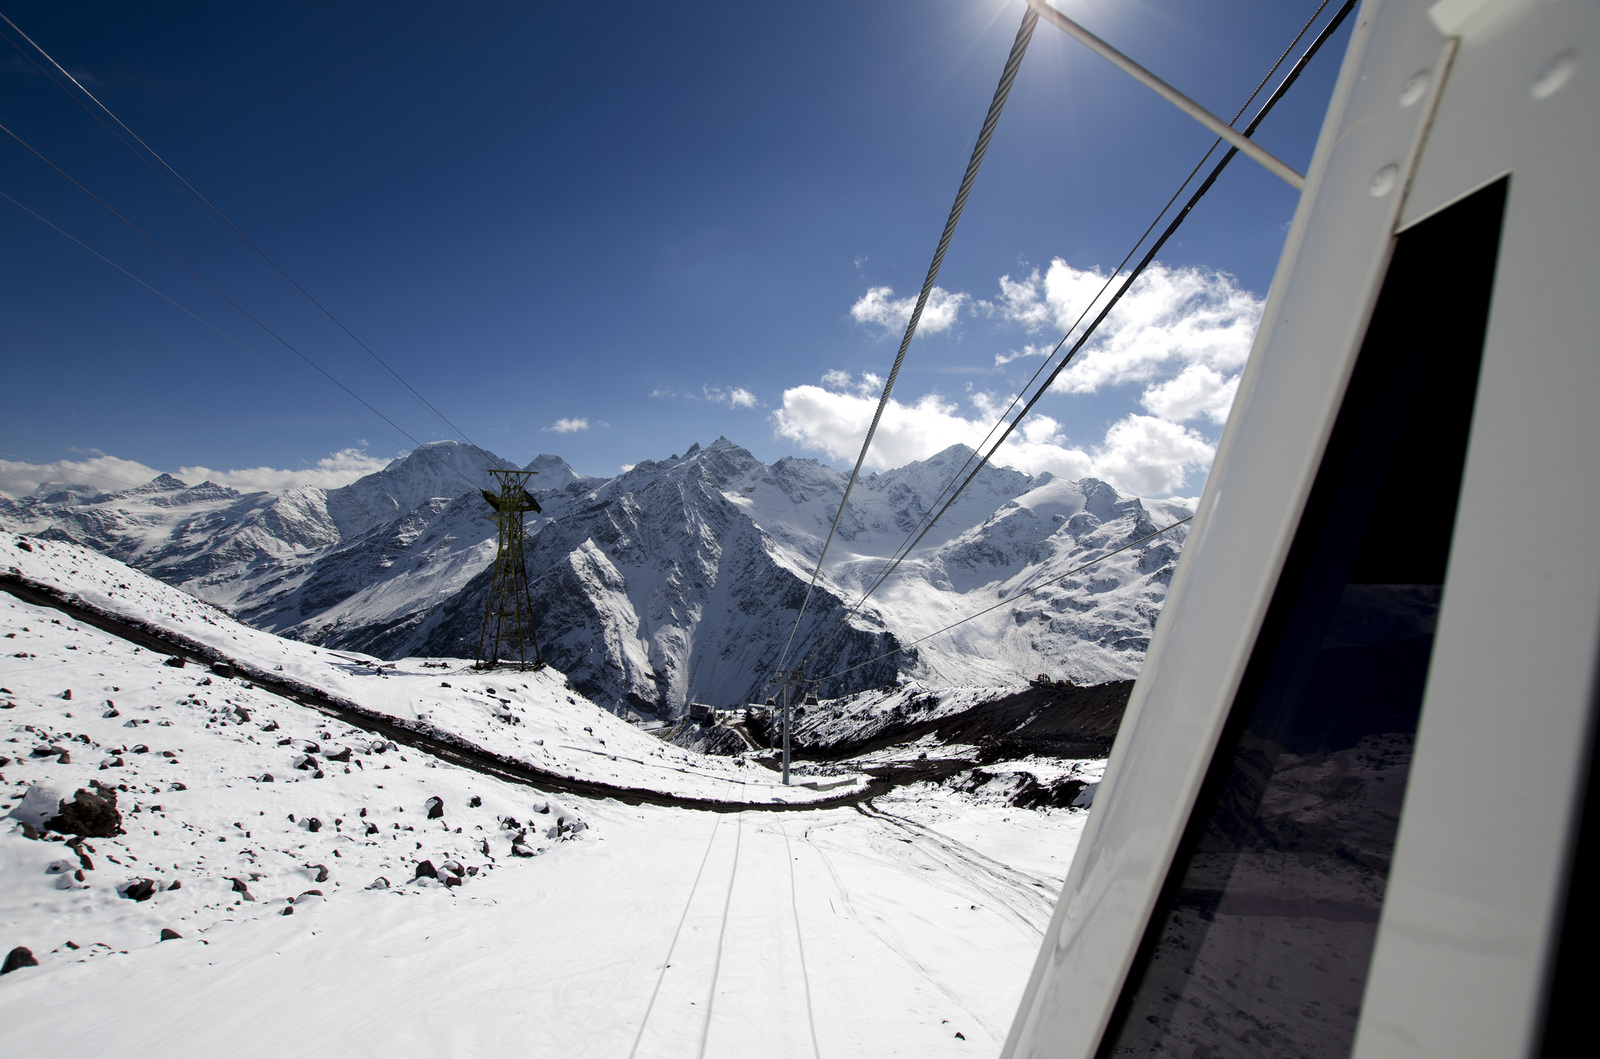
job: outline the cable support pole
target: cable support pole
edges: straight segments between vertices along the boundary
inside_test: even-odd
[[[833,626],[821,642],[807,654],[806,663],[816,657],[845,627],[850,617],[854,615],[909,555],[932,528],[939,519],[987,462],[1000,445],[997,444],[990,454],[957,490],[950,500],[930,520],[926,514],[912,532],[914,538],[908,535],[907,542],[897,549],[884,569],[862,595],[860,599],[835,621]],[[1114,270],[1061,340],[1052,351],[1049,358],[1036,371],[1023,391],[1032,386],[1048,365],[1049,359],[1053,359],[1099,298],[1113,283],[1117,275],[1159,222],[1216,148],[1222,141],[1218,139],[1194,167],[1142,234],[1124,258]],[[1320,48],[1323,42],[1337,29],[1354,5],[1355,0],[1348,0],[1345,4],[1297,63],[1286,76],[1284,82],[1264,106],[1252,123],[1251,128],[1258,124],[1276,101],[1282,95],[1298,76],[1300,70]],[[1278,58],[1235,115],[1233,121],[1237,121],[1295,47],[1310,29],[1331,0],[1322,0],[1318,7]],[[996,429],[1006,422],[1003,415],[1001,420],[991,427],[985,438],[967,459],[962,466],[934,499],[933,504],[937,505],[971,463],[973,459],[977,458],[981,449],[988,444]],[[1020,399],[1020,395],[1013,399],[1005,415],[1009,415]],[[1008,427],[1007,436],[1011,432]],[[1122,295],[1118,292],[1117,299]],[[1054,379],[1055,373],[1049,378]],[[1217,171],[1221,169],[1219,164]]]
[[[914,548],[993,457],[1022,420],[1048,391],[1055,381],[1143,272],[1232,160],[1240,152],[1230,149],[1196,190],[1111,298],[1002,434],[998,440],[905,552]],[[1292,85],[1309,62],[1336,30],[1358,0],[1347,0],[1344,5],[1303,54],[1250,122],[1246,131],[1253,131]]]
[[[76,78],[2,12],[0,18],[42,56],[85,96],[152,157],[196,199],[206,207],[285,281],[295,289],[334,325],[447,427],[469,444],[476,446],[465,433],[437,409],[308,291],[186,179],[158,152],[153,149]],[[84,106],[86,111],[137,155],[137,151],[119,134],[108,126]],[[78,100],[52,77],[53,82],[83,107],[82,101]],[[18,49],[34,66],[49,75],[32,58]],[[180,189],[163,175],[163,179],[176,190]],[[153,165],[149,167],[161,175]]]
[[[1215,135],[1228,142],[1298,191],[1304,190],[1304,176],[1248,138],[1248,132],[1243,134],[1153,73],[1076,22],[1061,13],[1044,0],[1026,0],[1030,8],[1186,113]]]
[[[907,650],[917,645],[994,611],[1013,604],[1022,597],[1029,596],[1118,554],[1164,534],[1192,520],[1194,516],[1190,515],[1153,532],[1136,539],[1050,579],[1020,591],[1011,597],[976,612],[890,651],[827,676],[808,681],[814,686],[819,686],[825,681],[837,679],[850,672]]]
[[[804,598],[779,660],[778,669],[782,670],[818,579],[827,553],[847,506],[849,498],[869,451],[876,431],[950,243],[1036,25],[1039,14],[1029,7],[1024,14],[956,196],[867,433],[860,453],[844,491],[840,506],[820,553]]]

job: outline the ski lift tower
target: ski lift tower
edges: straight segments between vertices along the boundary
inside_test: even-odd
[[[480,638],[476,668],[491,669],[503,662],[516,664],[521,669],[541,669],[543,665],[535,631],[524,554],[524,517],[527,512],[539,513],[542,509],[526,488],[528,477],[538,472],[528,470],[490,470],[501,487],[498,494],[482,489],[482,495],[494,512],[487,518],[497,526],[497,546]]]

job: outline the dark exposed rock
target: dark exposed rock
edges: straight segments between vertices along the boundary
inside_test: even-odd
[[[59,833],[90,837],[113,837],[123,833],[121,816],[116,807],[116,791],[111,788],[97,785],[96,790],[79,789],[71,802],[62,802],[59,814],[43,823],[45,828]]]
[[[24,946],[17,946],[9,952],[0,968],[0,974],[6,974],[24,967],[38,966],[38,962],[33,955],[30,949]]]
[[[338,751],[326,755],[327,760],[342,763],[348,763],[351,759],[352,752],[350,748],[346,747]]]
[[[328,881],[329,875],[329,870],[325,865],[319,864],[307,865],[307,870],[315,870],[314,881],[319,883]]]
[[[389,880],[385,877],[379,875],[367,889],[376,890],[388,890],[391,884]]]
[[[309,817],[302,822],[307,830],[314,833],[320,831],[323,825],[319,818]]]
[[[250,892],[246,883],[241,878],[235,877],[230,879],[233,891],[241,894],[244,900],[249,901],[256,900]]]
[[[169,928],[163,928],[160,933],[160,941],[175,940],[181,939],[182,935],[176,931]]]
[[[212,673],[225,678],[231,677],[235,675],[235,668],[226,662],[218,661],[212,663],[209,668]]]
[[[469,807],[481,807],[482,803],[481,796],[473,795],[469,800]]]
[[[164,665],[176,668],[183,668],[186,664],[184,659],[178,656],[171,656],[162,664]]]
[[[156,887],[154,881],[146,878],[141,878],[129,884],[121,890],[121,896],[138,902],[142,902],[151,898],[156,892]]]
[[[441,798],[437,797],[430,797],[425,803],[425,807],[428,819],[437,819],[442,817],[444,812],[444,804]]]
[[[430,860],[422,860],[416,867],[414,878],[428,877],[438,879],[438,871]]]

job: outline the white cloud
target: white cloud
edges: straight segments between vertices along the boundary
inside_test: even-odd
[[[384,468],[390,459],[370,456],[362,449],[349,448],[328,455],[307,468],[279,469],[265,466],[222,471],[200,465],[180,467],[171,473],[191,485],[209,481],[245,492],[281,492],[292,487],[311,486],[333,489]],[[143,484],[163,473],[140,462],[97,453],[83,460],[60,460],[42,464],[0,460],[0,491],[12,496],[26,495],[43,483],[85,484],[111,493]]]
[[[1264,302],[1225,273],[1170,267],[1155,263],[1145,271],[1054,385],[1060,392],[1093,393],[1105,387],[1131,382],[1149,383],[1192,365],[1203,365],[1214,373],[1236,373],[1246,360],[1259,322]],[[1056,258],[1042,277],[1037,270],[1020,280],[1002,276],[998,300],[979,303],[979,310],[1021,325],[1034,332],[1050,329],[1066,334],[1088,307],[1087,324],[1115,291],[1115,285],[1104,291],[1106,275],[1097,269],[1079,270]],[[1033,355],[1033,346],[1020,355]]]
[[[1192,364],[1175,377],[1145,390],[1140,401],[1148,411],[1164,420],[1183,422],[1202,415],[1216,423],[1225,422],[1241,377],[1237,374],[1226,376],[1202,364]]]
[[[620,469],[622,473],[626,473],[632,470],[637,465],[632,463],[620,464]]]
[[[550,426],[542,429],[546,432],[551,432],[567,434],[588,430],[590,426],[588,418],[561,418]]]
[[[311,466],[297,469],[277,469],[265,466],[233,470],[216,470],[202,466],[181,466],[175,473],[178,478],[191,484],[209,481],[245,492],[267,491],[278,492],[297,487],[337,488],[349,484],[366,475],[381,470],[391,462],[389,458],[371,456],[361,449],[346,448],[321,459]]]
[[[1117,422],[1108,430],[1103,445],[1095,449],[1095,475],[1123,490],[1146,496],[1168,496],[1182,488],[1191,469],[1209,470],[1216,449],[1194,431],[1164,420],[1133,414]]]
[[[858,322],[876,325],[889,334],[903,335],[916,302],[915,296],[898,299],[893,298],[893,288],[888,286],[871,287],[851,308],[851,316]],[[951,293],[935,285],[930,294],[918,324],[918,335],[932,334],[949,330],[956,324],[961,308],[971,299],[967,293]]]
[[[74,485],[88,485],[108,493],[143,484],[161,473],[137,461],[126,460],[96,452],[81,460],[61,460],[45,463],[0,459],[0,492],[14,497],[25,495],[45,483],[58,483]]]
[[[1208,469],[1215,449],[1195,431],[1150,416],[1130,415],[1112,425],[1101,443],[1086,449],[1070,444],[1056,419],[1035,413],[1028,417],[997,454],[994,462],[1032,473],[1049,472],[1071,479],[1099,477],[1121,490],[1149,496],[1165,496],[1182,487],[1191,471]],[[974,416],[963,415],[960,405],[932,393],[908,405],[891,398],[880,423],[867,464],[880,470],[927,458],[956,442],[977,448],[1007,400],[979,392],[968,397]],[[782,407],[772,415],[776,435],[840,461],[854,462],[876,406],[876,400],[866,395],[807,385],[785,390]]]
[[[719,387],[702,386],[702,396],[708,402],[726,405],[730,408],[754,408],[757,404],[757,400],[754,394],[750,391],[741,387],[734,387],[725,390]]]

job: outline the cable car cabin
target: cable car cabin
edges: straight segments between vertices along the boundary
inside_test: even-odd
[[[1004,1056],[1529,1056],[1566,1053],[1586,1010],[1578,968],[1594,947],[1596,662],[1600,628],[1600,201],[1600,3],[1562,0],[1367,0],[1358,18],[1243,380],[1092,814],[1003,1052]]]
[[[716,710],[708,704],[691,702],[688,706],[687,715],[690,721],[708,727],[716,723]]]

